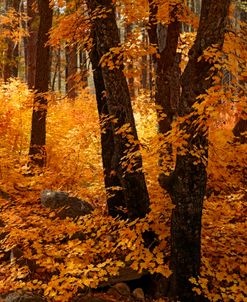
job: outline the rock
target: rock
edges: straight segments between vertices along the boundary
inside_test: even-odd
[[[145,296],[143,290],[140,288],[136,288],[132,293],[132,295],[135,299],[137,301],[145,301]]]
[[[118,291],[118,293],[119,293],[123,296],[130,296],[131,294],[130,288],[129,287],[126,283],[122,282],[120,283],[118,283],[113,286],[114,289]]]
[[[126,283],[122,282],[114,285],[109,289],[107,293],[117,299],[122,299],[122,301],[124,297],[126,298],[131,296],[131,292],[129,287]]]
[[[59,191],[46,190],[48,189],[41,191],[41,203],[44,207],[52,209],[56,209],[62,207],[66,205],[68,201],[69,195],[67,192]]]
[[[74,219],[80,216],[83,216],[91,213],[94,209],[92,205],[87,202],[80,199],[76,197],[70,197],[68,193],[66,192],[61,191],[43,190],[41,193],[41,203],[44,207],[56,210],[57,214],[61,219],[65,219],[67,217],[73,218]]]
[[[6,302],[45,302],[47,301],[43,298],[39,296],[32,293],[26,292],[12,292],[7,295],[3,301]]]

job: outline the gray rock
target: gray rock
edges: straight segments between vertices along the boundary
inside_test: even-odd
[[[73,218],[74,219],[80,216],[83,216],[91,213],[94,209],[92,205],[87,202],[80,199],[76,197],[70,197],[68,193],[67,192],[59,191],[45,190],[41,192],[41,203],[44,207],[56,210],[57,214],[61,219],[65,219],[67,217]]]
[[[6,302],[45,302],[46,300],[39,296],[32,293],[24,292],[12,292],[7,295],[4,300]]]
[[[67,192],[59,191],[46,190],[48,189],[41,191],[41,203],[44,207],[54,209],[65,206],[66,205],[68,201],[69,195]]]

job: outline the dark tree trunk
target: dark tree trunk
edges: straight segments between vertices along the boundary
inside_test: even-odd
[[[196,301],[189,278],[199,276],[200,268],[201,223],[202,210],[207,178],[206,165],[202,162],[195,164],[196,158],[189,153],[185,155],[177,155],[175,171],[170,178],[166,179],[166,186],[168,191],[175,206],[172,215],[171,238],[171,268],[173,272],[171,279],[170,297],[172,301],[191,302]],[[228,11],[230,0],[215,1],[213,0],[203,0],[202,4],[201,17],[198,31],[195,43],[189,53],[189,61],[182,77],[182,93],[178,111],[180,116],[185,116],[193,111],[192,105],[197,101],[196,97],[206,92],[206,91],[212,84],[210,69],[213,65],[203,59],[198,62],[198,59],[206,48],[217,44],[220,50],[222,46],[226,27]],[[207,134],[201,130],[196,130],[196,126],[191,125],[195,118],[191,122],[188,131],[190,137],[188,141],[189,147],[189,152],[197,148],[204,151],[204,156],[207,157]]]
[[[123,191],[120,190],[113,193],[110,188],[117,185],[121,186],[117,176],[111,174],[111,163],[113,158],[114,152],[114,133],[112,125],[109,120],[101,129],[101,142],[102,158],[104,173],[104,177],[105,187],[107,192],[109,204],[116,202],[117,200],[121,201],[124,200]],[[93,42],[93,46],[89,54],[90,60],[92,64],[94,84],[95,84],[97,107],[101,126],[104,118],[109,116],[109,113],[105,86],[102,71],[100,64],[100,58],[97,49],[97,43],[96,36],[93,29],[91,31],[91,35]],[[123,204],[120,202],[119,207]],[[114,195],[111,197],[109,196]]]
[[[80,50],[79,52],[80,66],[81,80],[83,83],[83,87],[87,87],[88,85],[88,74],[87,61],[86,52],[84,50]]]
[[[57,72],[58,76],[57,80],[58,82],[57,84],[58,90],[61,94],[62,87],[62,83],[61,68],[61,48],[59,47],[57,51]]]
[[[247,119],[240,118],[236,124],[233,129],[233,133],[234,135],[241,144],[246,144],[247,142],[247,138],[246,134],[247,128]]]
[[[77,95],[76,88],[75,76],[77,72],[77,47],[75,46],[67,46],[65,50],[66,56],[66,89],[68,97],[72,99],[75,99]]]
[[[177,108],[180,95],[180,77],[179,62],[176,61],[179,57],[176,52],[178,44],[178,40],[180,32],[180,23],[177,19],[177,13],[180,5],[176,5],[171,8],[171,22],[166,29],[163,25],[157,23],[156,15],[157,15],[158,8],[154,1],[149,0],[149,8],[150,12],[149,21],[149,31],[148,29],[150,43],[157,45],[159,57],[158,59],[154,54],[153,58],[155,66],[156,79],[155,86],[155,102],[158,107],[157,114],[158,118],[159,132],[164,134],[171,129],[171,125],[173,118],[177,111]],[[166,118],[164,118],[164,114],[166,114]]]
[[[108,207],[110,215],[115,216],[119,215],[123,218],[129,217],[130,219],[134,219],[138,217],[144,217],[148,211],[149,207],[149,198],[146,186],[144,175],[142,171],[142,159],[140,155],[136,155],[134,171],[130,172],[122,167],[122,157],[126,155],[129,151],[139,152],[138,140],[128,87],[126,79],[123,73],[122,66],[112,70],[107,67],[101,67],[107,99],[107,106],[109,114],[117,118],[117,122],[112,124],[114,134],[113,137],[113,148],[110,165],[110,173],[112,178],[111,182],[116,189],[120,188],[122,193],[114,196],[108,199]],[[109,52],[110,48],[118,46],[120,42],[118,30],[116,23],[114,8],[110,0],[88,0],[87,3],[91,15],[95,9],[101,8],[105,9],[106,18],[93,18],[93,26],[96,37],[97,51],[100,59],[105,54]],[[129,140],[123,135],[117,132],[122,126],[127,124],[131,127],[128,133]],[[114,193],[114,188],[107,188],[109,192]]]
[[[38,4],[40,19],[38,34],[37,45],[36,67],[35,74],[35,83],[34,88],[37,92],[34,102],[34,106],[32,116],[31,140],[30,144],[29,155],[31,163],[37,166],[41,167],[45,166],[46,158],[45,143],[46,145],[46,124],[47,104],[47,100],[44,95],[48,90],[49,83],[50,77],[50,50],[48,45],[47,47],[49,29],[50,31],[52,24],[52,15],[53,11],[49,4],[49,0],[38,0]]]
[[[35,4],[37,4],[37,0],[27,0],[27,14],[29,18],[27,22],[27,26],[29,34],[29,37],[25,38],[26,44],[25,50],[26,54],[25,53],[26,61],[26,75],[28,87],[33,90],[35,84],[35,80],[36,60],[37,47],[38,29],[38,18],[39,18],[38,14],[35,10]]]
[[[147,89],[148,87],[148,57],[149,56],[146,55],[142,56],[142,67],[141,82],[141,86],[143,89]],[[146,44],[147,42],[147,36],[145,32],[142,32],[142,42]]]
[[[129,78],[128,79],[128,85],[131,98],[132,97],[136,96],[135,95],[134,79],[133,76]],[[128,24],[127,26],[126,24],[125,31],[125,40],[126,42],[128,38],[132,31],[132,26],[133,28],[132,24]],[[129,61],[128,68],[130,71],[133,70],[133,62],[134,61],[130,62]]]

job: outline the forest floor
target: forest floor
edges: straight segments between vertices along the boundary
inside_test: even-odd
[[[208,297],[212,301],[230,301],[229,298],[237,302],[243,302],[246,294],[246,288],[244,278],[246,271],[246,263],[247,259],[246,246],[246,216],[247,212],[246,201],[246,193],[243,191],[223,196],[219,195],[217,196],[213,195],[206,200],[204,205],[203,216],[202,241],[202,265],[201,278],[195,284],[195,290],[200,293]],[[118,290],[113,290],[114,286],[108,286],[100,290],[93,290],[88,293],[76,297],[73,301],[76,302],[113,302],[117,301],[121,302],[144,301],[143,299],[139,299],[134,297],[130,289],[121,294]],[[13,215],[13,210],[20,214],[19,206],[6,207],[6,200],[1,197],[1,208],[9,209]],[[31,210],[27,208],[31,206],[30,201],[25,200],[23,204],[26,208],[27,213]],[[165,300],[151,300],[146,296],[145,301],[167,301]],[[31,192],[22,192],[22,196],[28,196]],[[0,229],[2,234],[4,233],[4,226]],[[13,227],[18,228],[18,221]],[[2,275],[0,279],[3,283]],[[20,203],[20,194],[18,198]],[[219,300],[215,300],[218,296]]]

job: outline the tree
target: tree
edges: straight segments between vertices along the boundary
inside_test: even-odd
[[[35,83],[35,79],[36,61],[37,45],[36,47],[37,42],[38,28],[38,17],[39,17],[36,10],[37,1],[35,0],[27,0],[27,15],[29,18],[27,22],[27,28],[29,33],[29,37],[25,38],[24,42],[26,45],[25,50],[26,72],[26,76],[28,87],[33,90]]]
[[[50,50],[48,45],[47,47],[49,29],[50,31],[52,24],[52,19],[53,11],[49,4],[49,0],[39,0],[38,3],[39,15],[40,17],[37,44],[36,64],[35,75],[35,83],[34,88],[36,91],[36,96],[34,102],[32,117],[31,140],[30,142],[29,155],[31,163],[42,168],[45,164],[46,160],[46,153],[45,149],[46,139],[46,122],[47,104],[47,100],[44,94],[48,91],[50,68]]]
[[[107,101],[107,109],[112,119],[113,139],[113,147],[108,164],[108,168],[104,167],[105,171],[110,171],[111,182],[111,187],[106,188],[111,195],[107,201],[110,215],[115,216],[128,217],[132,219],[139,217],[144,217],[148,211],[149,205],[149,198],[142,168],[142,160],[139,151],[138,139],[135,124],[127,82],[123,72],[123,66],[122,63],[112,70],[106,66],[102,66],[102,75],[104,82]],[[110,49],[119,46],[120,42],[118,30],[115,18],[115,11],[112,2],[108,0],[94,1],[88,0],[87,4],[92,22],[96,40],[96,45],[99,58],[101,61],[105,54],[109,53]],[[130,152],[135,155],[133,164],[131,157],[127,169],[122,166],[122,157],[128,158]],[[93,13],[97,10],[99,12],[103,11],[106,16],[102,17]],[[116,188],[118,192],[115,194]],[[134,169],[131,168],[134,164]]]
[[[220,50],[223,44],[227,21],[228,9],[230,4],[230,0],[219,1],[207,0],[202,1],[201,18],[195,42],[189,53],[189,61],[182,76],[182,92],[178,108],[178,113],[181,118],[190,115],[190,118],[182,127],[187,129],[188,138],[188,152],[185,154],[178,154],[176,160],[176,166],[171,176],[165,179],[165,186],[170,195],[175,207],[172,214],[171,237],[171,268],[173,272],[171,279],[170,293],[169,293],[171,301],[196,301],[192,291],[192,285],[189,280],[190,278],[199,275],[200,267],[201,220],[203,203],[206,187],[207,178],[206,165],[203,160],[196,163],[197,159],[193,152],[196,149],[203,152],[203,157],[207,158],[207,152],[208,144],[206,131],[201,128],[197,129],[196,122],[196,115],[191,115],[194,111],[193,106],[197,102],[197,97],[205,93],[213,84],[211,68],[213,64],[212,62],[203,58],[203,52],[210,47],[215,47]]]
[[[102,127],[102,125],[104,122],[104,117],[109,116],[109,111],[107,101],[106,90],[105,86],[102,72],[102,68],[100,64],[100,58],[97,49],[97,41],[95,33],[93,27],[91,29],[91,36],[93,44],[89,53],[90,60],[92,65],[94,82],[96,95],[97,105],[101,128],[101,142],[102,158],[104,173],[104,181],[106,190],[109,190],[111,187],[116,186],[118,179],[114,177],[111,173],[111,163],[114,153],[114,131],[112,126],[110,122],[106,122],[108,123]],[[112,198],[121,200],[123,197],[121,191],[116,191],[112,197],[108,197],[108,200],[111,205],[110,199]],[[116,213],[112,211],[112,215],[116,215]],[[120,183],[117,184],[120,186]]]
[[[155,83],[156,88],[155,93],[155,102],[158,107],[157,114],[158,118],[159,132],[163,134],[167,133],[171,128],[171,124],[173,119],[176,114],[179,97],[180,85],[179,80],[180,76],[179,67],[179,62],[177,53],[178,41],[181,26],[178,19],[179,9],[181,9],[181,3],[170,4],[170,18],[171,20],[167,27],[157,21],[158,6],[155,1],[149,0],[149,28],[148,30],[150,43],[157,46],[158,58],[156,54],[152,57],[155,63],[155,72],[156,76]],[[166,116],[164,119],[164,113]]]
[[[77,95],[76,90],[75,76],[77,72],[77,47],[73,45],[74,46],[68,46],[65,48],[66,58],[66,90],[69,98],[74,99],[75,99],[76,95]]]

